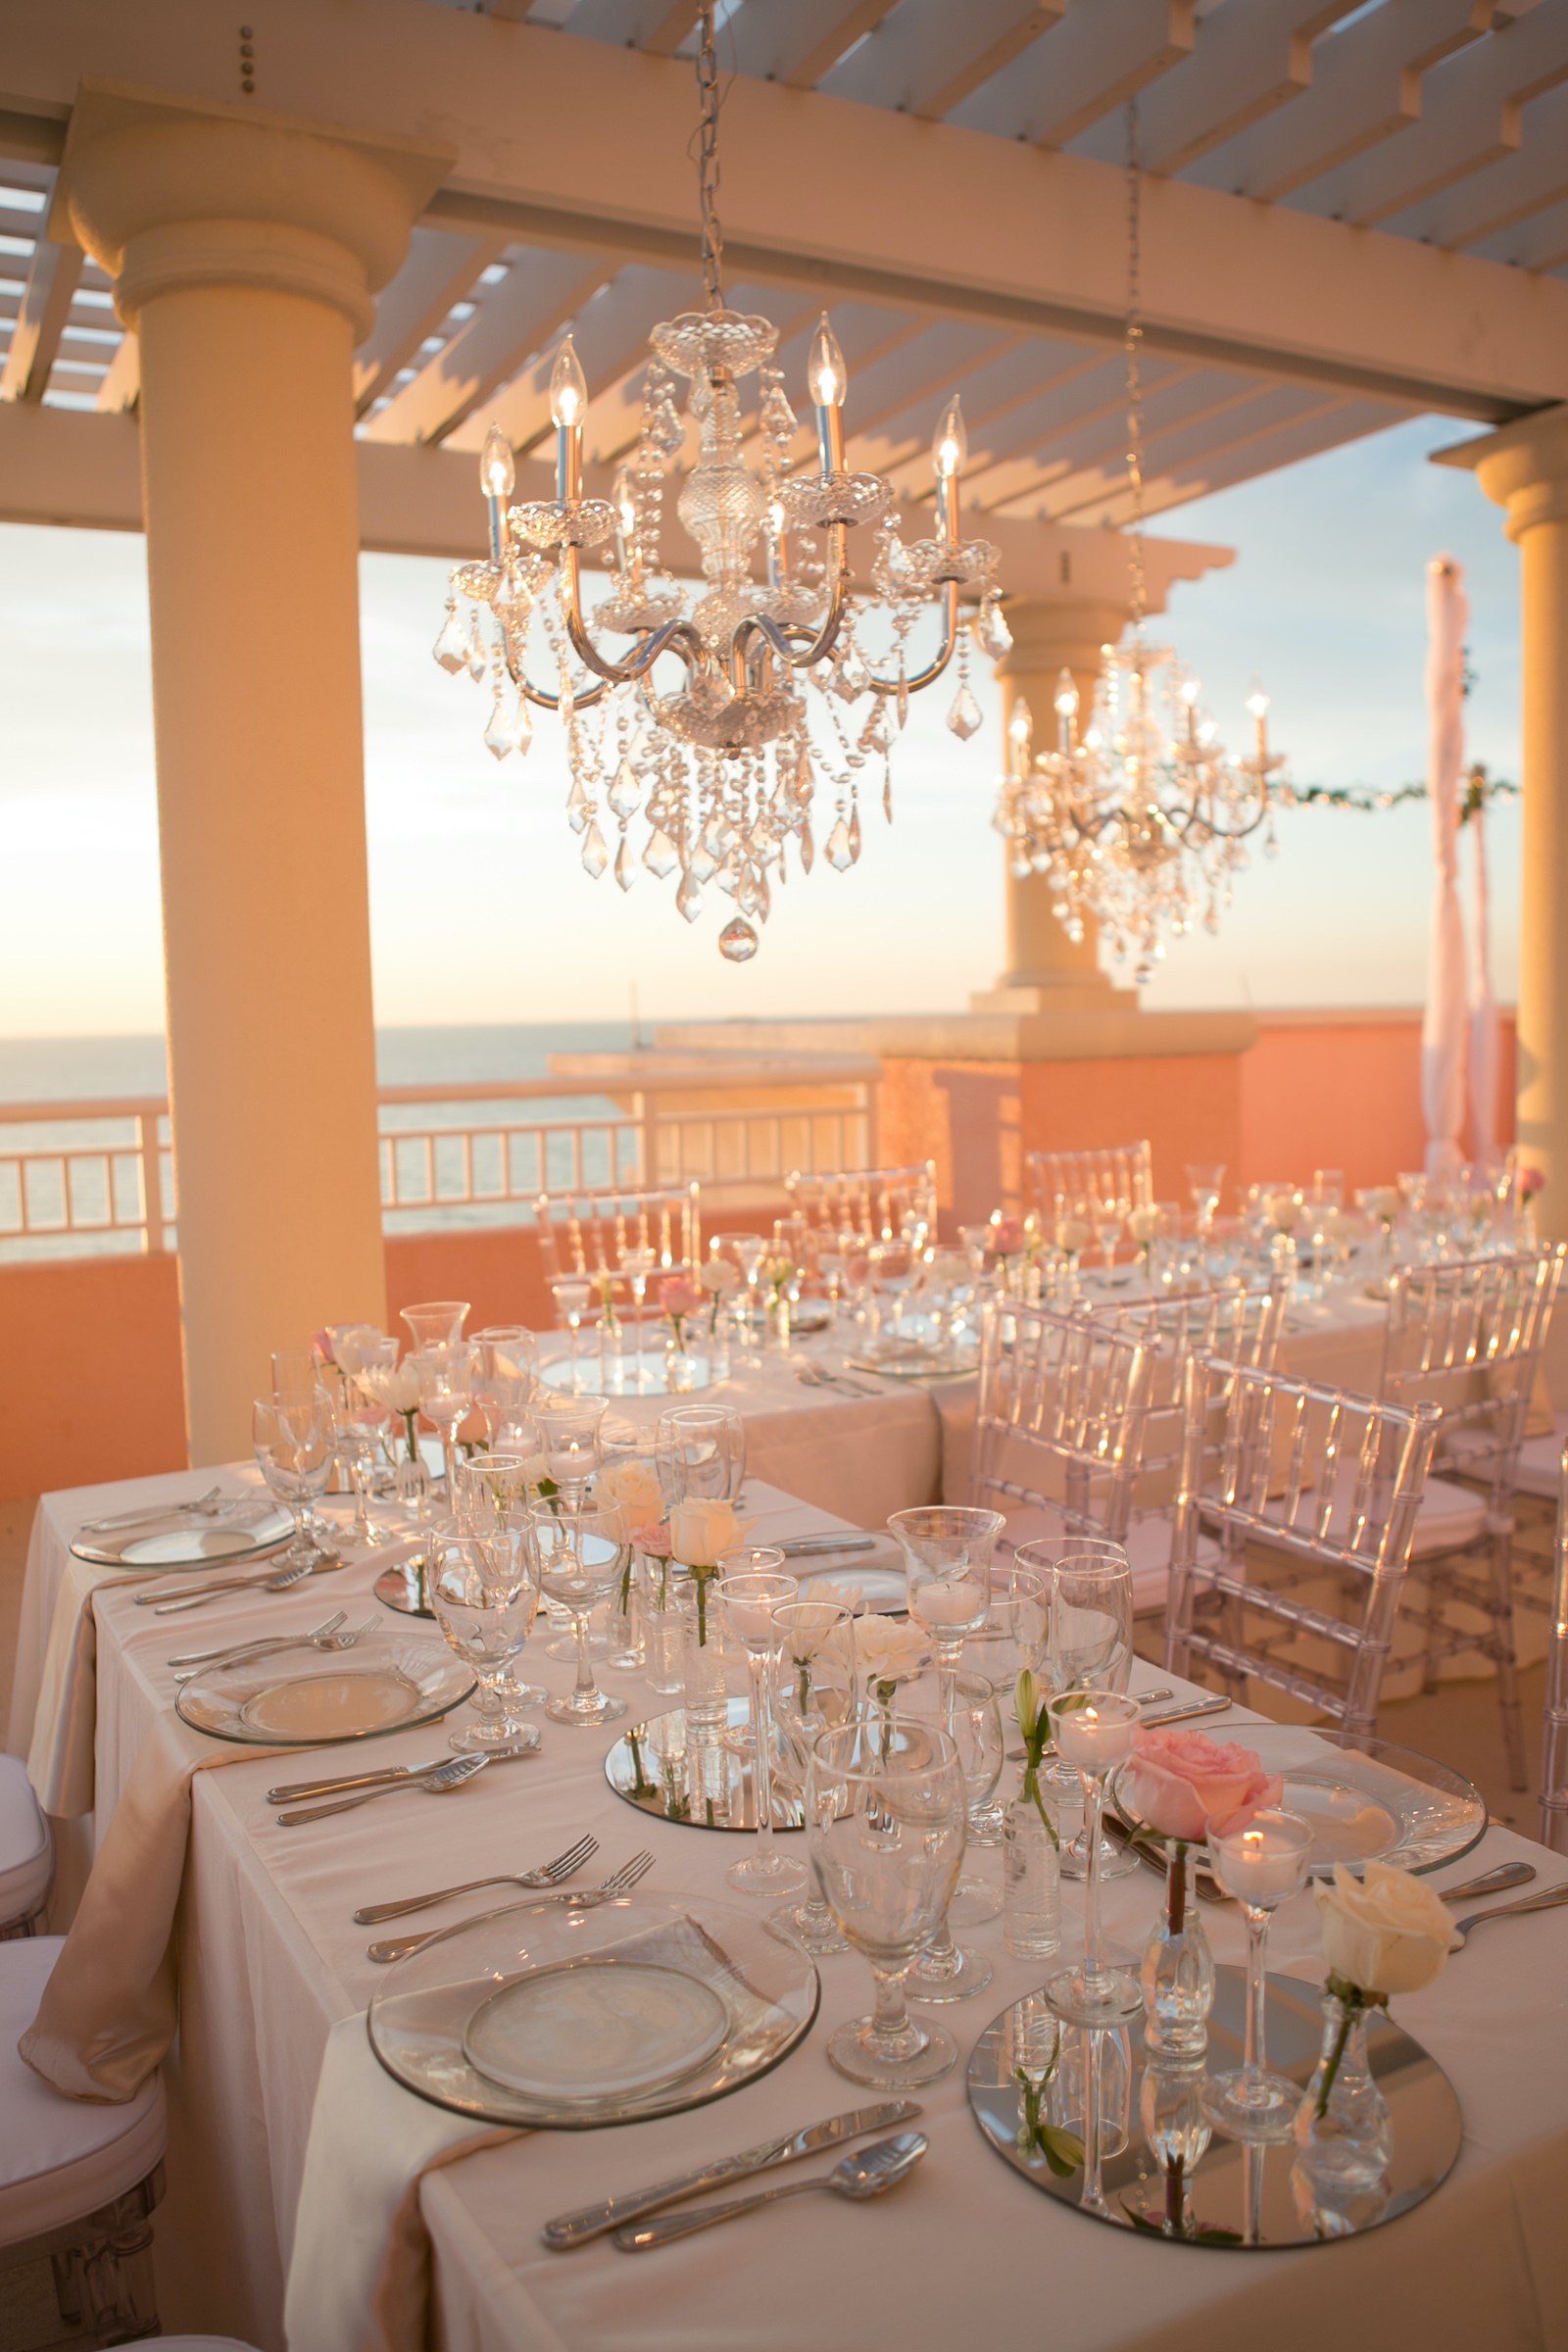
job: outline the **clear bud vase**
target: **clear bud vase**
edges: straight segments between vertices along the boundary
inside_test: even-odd
[[[1004,1949],[1015,1958],[1048,1958],[1059,1951],[1061,1940],[1059,1832],[1049,1797],[1041,1790],[1037,1769],[1026,1768],[1020,1792],[1007,1806],[1003,1831],[1004,1914],[1003,1931]]]
[[[1215,1995],[1214,1965],[1196,1901],[1194,1847],[1185,1840],[1166,1840],[1168,1874],[1165,1896],[1145,1948],[1140,1975],[1146,2007],[1145,2038],[1149,2050],[1163,2062],[1200,2056],[1207,2046],[1207,2021]]]
[[[731,1377],[732,1361],[732,1333],[731,1318],[727,1308],[721,1307],[711,1325],[708,1342],[709,1373],[709,1386],[715,1386],[728,1381]]]
[[[1372,2075],[1366,2040],[1371,2006],[1353,1986],[1338,1991],[1326,1986],[1320,1999],[1325,2022],[1321,2055],[1295,2119],[1294,2137],[1298,2153],[1292,2172],[1292,2189],[1299,2216],[1320,2239],[1350,2234],[1375,2225],[1388,2206],[1394,2139],[1391,2111]]]
[[[667,1393],[674,1395],[690,1393],[699,1386],[699,1360],[687,1348],[682,1336],[676,1335],[666,1340],[664,1353],[664,1380]]]

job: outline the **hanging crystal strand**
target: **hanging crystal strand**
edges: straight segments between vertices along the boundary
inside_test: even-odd
[[[476,603],[471,607],[467,661],[469,676],[477,682],[483,676],[487,662],[484,623],[485,607]]]
[[[482,739],[497,760],[503,759],[514,749],[514,728],[508,717],[504,701],[505,666],[500,646],[495,651],[492,662],[493,684],[493,709]]]
[[[519,687],[516,708],[511,730],[511,742],[519,755],[525,757],[531,748],[533,733],[530,707],[526,694]]]
[[[958,691],[947,715],[947,725],[961,740],[966,741],[983,725],[983,716],[968,683],[968,635],[966,631],[960,634],[958,646]]]
[[[459,617],[456,590],[448,598],[444,623],[432,650],[434,660],[450,674],[456,674],[467,665],[469,646],[468,638]]]

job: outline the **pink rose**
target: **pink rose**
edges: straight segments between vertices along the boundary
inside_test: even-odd
[[[705,1292],[683,1276],[675,1275],[662,1279],[659,1290],[660,1301],[664,1312],[671,1315],[683,1315],[695,1313],[706,1304]]]
[[[1025,1239],[1023,1226],[1020,1220],[1008,1217],[1001,1219],[993,1225],[991,1233],[991,1248],[995,1253],[1004,1256],[1013,1254],[1023,1249]]]
[[[629,1530],[628,1540],[646,1555],[667,1559],[672,1556],[673,1548],[668,1522],[642,1524]]]
[[[857,1252],[847,1258],[844,1271],[851,1286],[858,1289],[863,1287],[870,1278],[870,1261],[868,1253]]]
[[[1520,1170],[1518,1181],[1519,1190],[1528,1197],[1544,1189],[1545,1179],[1543,1171],[1534,1166],[1527,1166]]]
[[[1128,1808],[1149,1827],[1164,1837],[1189,1842],[1200,1840],[1211,1831],[1222,1835],[1246,1825],[1256,1812],[1279,1804],[1283,1788],[1282,1777],[1265,1775],[1257,1753],[1236,1744],[1221,1745],[1200,1732],[1142,1728],[1136,1733],[1133,1757],[1122,1773],[1119,1791]]]
[[[318,1329],[312,1334],[313,1349],[319,1363],[327,1367],[335,1367],[336,1362],[332,1340],[329,1333],[324,1329]]]

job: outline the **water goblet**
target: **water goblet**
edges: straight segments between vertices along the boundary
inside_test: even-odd
[[[553,1481],[567,1511],[581,1510],[589,1485],[601,1462],[601,1427],[609,1399],[599,1395],[571,1396],[541,1393],[535,1407],[549,1478]]]
[[[941,2025],[909,2016],[903,1986],[915,1959],[944,1919],[961,1864],[965,1834],[965,1788],[956,1745],[938,1727],[915,1719],[890,1722],[873,1708],[817,1737],[807,1775],[806,1831],[810,1861],[828,1904],[848,1943],[869,1960],[877,1987],[874,2012],[842,2025],[829,2039],[826,2053],[835,2069],[854,2082],[894,2088],[938,2081],[955,2066],[958,2045]]]
[[[803,1864],[778,1852],[773,1843],[772,1805],[770,1673],[779,1641],[773,1623],[774,1606],[797,1600],[800,1581],[783,1571],[784,1554],[773,1547],[755,1547],[726,1554],[719,1561],[715,1592],[727,1634],[744,1647],[749,1666],[754,1805],[758,1822],[755,1851],[727,1868],[727,1881],[744,1892],[771,1897],[800,1894],[809,1883]]]
[[[772,1607],[776,1643],[772,1675],[772,1716],[778,1737],[774,1776],[803,1799],[813,1743],[822,1733],[847,1719],[854,1706],[854,1614],[847,1605],[824,1599],[798,1598]],[[813,1877],[801,1903],[786,1902],[770,1915],[768,1924],[818,1957],[849,1948]]]
[[[1187,1163],[1186,1170],[1190,1192],[1196,1209],[1200,1236],[1206,1236],[1209,1224],[1218,1205],[1226,1170],[1226,1163]]]
[[[1054,1977],[1044,1988],[1054,2010],[1071,2023],[1118,2027],[1143,2012],[1143,1992],[1138,1979],[1125,1969],[1108,1966],[1104,1958],[1101,1905],[1101,1818],[1104,1787],[1109,1774],[1130,1755],[1142,1712],[1134,1699],[1112,1691],[1073,1690],[1060,1692],[1048,1701],[1053,1732],[1060,1758],[1078,1769],[1084,1792],[1086,1853],[1084,1949],[1080,1964]]]
[[[1004,1757],[1002,1723],[996,1688],[988,1679],[970,1674],[956,1676],[956,1698],[951,1718],[944,1719],[944,1696],[938,1678],[928,1673],[901,1680],[895,1700],[895,1720],[921,1719],[950,1731],[956,1743],[966,1793],[966,1844],[972,1838],[975,1807],[988,1801],[1000,1778]],[[979,1951],[953,1938],[952,1926],[976,1924],[1001,1912],[1001,1891],[984,1880],[960,1875],[946,1917],[911,1969],[906,1984],[906,1996],[932,2003],[956,2002],[976,1995],[992,1981],[992,1968]]]
[[[871,1287],[876,1294],[892,1301],[893,1313],[886,1333],[897,1343],[904,1333],[904,1301],[915,1286],[919,1273],[918,1253],[906,1240],[875,1242],[868,1251]]]
[[[270,1492],[288,1510],[295,1523],[295,1537],[276,1565],[297,1564],[318,1557],[318,1549],[307,1527],[309,1505],[324,1492],[335,1462],[335,1435],[330,1397],[318,1389],[278,1397],[255,1400],[253,1407],[253,1443],[257,1461]]]
[[[575,1276],[553,1279],[550,1286],[557,1314],[565,1320],[569,1334],[569,1392],[573,1395],[580,1394],[579,1349],[581,1325],[593,1298],[592,1284],[584,1277]]]
[[[521,1693],[509,1681],[511,1666],[529,1636],[538,1600],[527,1529],[514,1525],[480,1534],[437,1535],[432,1544],[432,1563],[426,1586],[433,1613],[449,1646],[473,1668],[478,1684],[472,1702],[478,1721],[449,1737],[449,1747],[461,1753],[487,1753],[513,1742],[527,1726],[515,1711]]]
[[[437,1429],[442,1445],[449,1512],[455,1505],[459,1458],[455,1433],[472,1405],[471,1380],[476,1351],[471,1345],[454,1342],[432,1344],[412,1352],[411,1359],[418,1377],[420,1411]]]
[[[655,1441],[655,1458],[666,1514],[680,1502],[707,1498],[738,1500],[745,1478],[747,1451],[746,1426],[739,1412],[723,1406],[697,1404],[669,1407],[660,1414]]]
[[[743,1326],[743,1348],[748,1354],[760,1353],[757,1330],[758,1293],[762,1268],[769,1248],[763,1236],[748,1232],[713,1237],[710,1245],[714,1254],[729,1256],[739,1266],[744,1286],[742,1306]]]
[[[530,1510],[544,1467],[538,1434],[526,1423],[525,1450],[508,1454],[494,1449],[476,1450],[461,1467],[455,1521],[460,1534],[486,1538],[508,1529],[520,1531],[524,1539],[531,1537]],[[520,1682],[513,1665],[505,1670],[502,1686],[504,1697],[513,1708],[544,1705],[549,1694],[543,1689]]]
[[[1310,1823],[1283,1808],[1258,1812],[1245,1825],[1223,1836],[1209,1832],[1209,1862],[1223,1888],[1243,1906],[1248,1926],[1248,2004],[1243,2067],[1212,2078],[1203,2085],[1202,2106],[1211,2121],[1236,2138],[1244,2140],[1289,2140],[1301,2099],[1300,2085],[1268,2071],[1265,2046],[1266,1945],[1273,1910],[1301,1890],[1307,1880],[1313,1833]]]
[[[420,1350],[433,1346],[458,1345],[462,1339],[462,1328],[469,1309],[469,1302],[447,1300],[418,1303],[399,1311],[412,1334],[414,1349]]]
[[[990,1608],[990,1566],[994,1544],[1005,1522],[999,1512],[972,1506],[935,1505],[912,1508],[892,1514],[887,1522],[905,1553],[909,1616],[929,1636],[943,1683],[945,1720],[951,1729],[956,1678],[965,1638],[985,1626]]]
[[[555,1721],[577,1726],[599,1725],[618,1718],[626,1712],[626,1702],[598,1690],[594,1681],[587,1636],[590,1613],[599,1603],[612,1597],[629,1564],[630,1548],[618,1508],[557,1510],[548,1502],[531,1506],[532,1542],[541,1594],[569,1617],[576,1642],[576,1681],[569,1696],[550,1698],[545,1711]]]
[[[492,1447],[507,1446],[534,1390],[538,1365],[538,1349],[534,1334],[524,1326],[495,1326],[476,1333],[471,1341],[477,1351],[472,1383],[473,1399],[484,1416]]]

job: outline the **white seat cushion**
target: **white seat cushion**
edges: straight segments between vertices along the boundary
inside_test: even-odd
[[[1159,1515],[1133,1521],[1124,1542],[1132,1571],[1135,1614],[1147,1614],[1163,1610],[1167,1601],[1169,1561],[1174,1529],[1172,1520]],[[1054,1516],[1031,1505],[1008,1502],[1005,1507],[1006,1528],[1003,1543],[1008,1546],[1044,1543],[1079,1532],[1064,1528]],[[1212,1565],[1219,1557],[1217,1547],[1207,1537],[1200,1537],[1200,1560]],[[1006,1551],[1000,1553],[1001,1565],[1010,1565]]]
[[[48,1892],[53,1871],[52,1836],[46,1819],[39,1807],[21,1759],[7,1756],[0,1757],[0,1928],[29,1918],[39,1910]]]
[[[1486,1495],[1440,1478],[1429,1478],[1418,1509],[1411,1555],[1412,1563],[1466,1545],[1485,1531],[1487,1516]]]
[[[1568,1416],[1558,1416],[1554,1432],[1526,1440],[1521,1448],[1518,1465],[1517,1488],[1519,1492],[1556,1501],[1559,1494],[1561,1457],[1564,1439],[1568,1437]]]
[[[0,2245],[10,2245],[69,2225],[130,2190],[153,2171],[163,2155],[168,2137],[167,2105],[161,2077],[154,2075],[128,2103],[111,2104],[68,2099],[35,2075],[17,2052],[17,2041],[32,2021],[64,1938],[40,1937],[0,1942]]]

